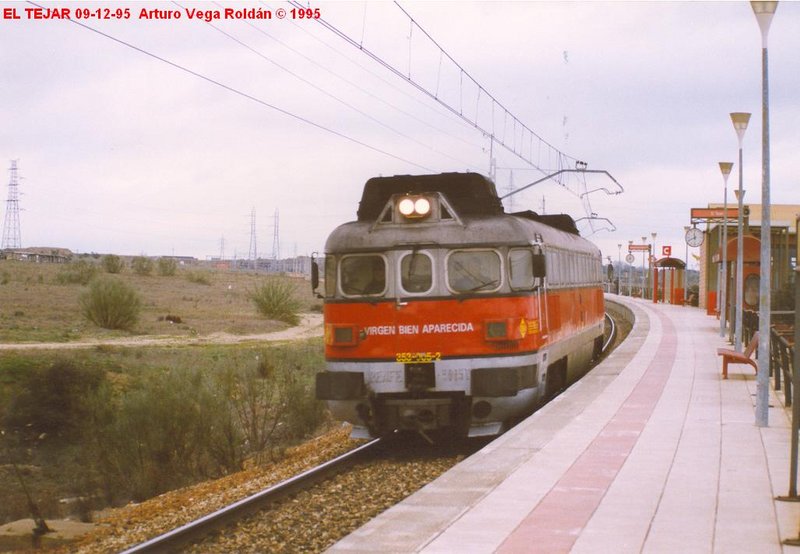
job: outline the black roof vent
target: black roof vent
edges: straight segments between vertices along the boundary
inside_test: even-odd
[[[566,214],[555,214],[541,215],[529,210],[525,211],[512,213],[511,215],[528,219],[539,222],[562,231],[581,236],[572,217]]]
[[[493,182],[482,175],[475,173],[444,173],[431,175],[407,175],[388,177],[377,177],[369,179],[365,184],[357,215],[359,221],[373,221],[377,219],[393,194],[436,192],[442,193],[459,216],[470,215],[494,215],[503,214],[504,210]]]

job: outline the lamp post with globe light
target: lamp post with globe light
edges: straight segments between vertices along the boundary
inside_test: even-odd
[[[630,252],[630,247],[633,243],[633,240],[629,240],[629,253],[625,260],[629,262],[628,275],[628,296],[631,297],[632,295],[632,279],[633,267],[632,263],[634,258]]]
[[[768,426],[769,388],[770,321],[771,295],[771,231],[769,117],[768,58],[767,44],[769,27],[777,7],[778,1],[752,1],[751,6],[759,24],[762,40],[762,210],[760,260],[759,305],[759,331],[757,385],[756,394],[756,426]]]
[[[647,254],[648,250],[643,250],[642,255],[643,255],[642,262],[642,281],[641,298],[644,300],[646,297],[646,287],[647,273],[645,267],[645,261]],[[647,242],[647,237],[642,235],[642,242],[645,246]]]
[[[724,179],[724,196],[723,219],[722,236],[720,248],[722,253],[722,263],[718,279],[718,292],[720,296],[720,337],[724,337],[727,323],[727,277],[727,229],[728,225],[727,214],[727,181],[732,169],[733,163],[729,162],[719,162],[719,166]]]
[[[738,352],[742,353],[742,316],[743,290],[743,199],[744,195],[743,184],[743,153],[742,142],[751,114],[738,112],[730,114],[738,138],[739,154],[739,164],[738,168],[739,178],[738,188],[736,192],[738,204],[737,231],[737,252],[736,275],[735,318],[734,349]]]
[[[657,295],[655,290],[656,286],[655,275],[656,269],[654,261],[657,260],[656,247],[656,241],[657,233],[652,231],[651,235],[653,244],[652,245],[652,251],[650,261],[651,270],[650,273],[650,287],[652,290],[652,294],[651,299],[656,300]]]
[[[685,256],[684,279],[684,293],[683,304],[684,306],[688,304],[688,268],[689,270],[688,261],[688,248],[689,246],[688,241],[685,241]],[[684,235],[686,236],[689,232],[691,228],[690,226],[684,226]]]

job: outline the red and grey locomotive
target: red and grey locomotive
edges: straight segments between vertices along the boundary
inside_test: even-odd
[[[565,215],[538,215],[532,212],[506,213],[491,181],[477,173],[450,173],[434,175],[371,178],[365,185],[356,220],[335,228],[326,243],[324,279],[325,370],[317,375],[316,397],[326,400],[335,418],[352,423],[354,437],[375,437],[401,430],[414,430],[426,434],[441,432],[457,436],[497,435],[508,423],[528,414],[584,374],[602,346],[604,309],[600,250],[580,236],[572,219]],[[320,284],[316,264],[312,280],[314,289]]]

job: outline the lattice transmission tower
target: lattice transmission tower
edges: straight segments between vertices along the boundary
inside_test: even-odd
[[[273,243],[272,258],[276,260],[280,260],[280,250],[279,227],[279,211],[276,207],[274,218]]]
[[[10,177],[2,237],[2,243],[0,243],[0,248],[5,249],[21,248],[21,237],[19,213],[19,198],[18,185],[17,160],[11,160]]]
[[[258,256],[257,251],[256,228],[256,212],[254,206],[251,210],[250,223],[251,232],[250,239],[250,243],[248,257],[252,269],[257,269],[257,262]]]

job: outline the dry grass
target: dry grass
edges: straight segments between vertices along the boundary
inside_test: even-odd
[[[128,268],[117,276],[135,289],[143,300],[141,316],[132,334],[164,336],[191,336],[222,332],[241,335],[263,333],[285,328],[286,324],[266,319],[258,313],[250,298],[250,292],[265,280],[265,275],[196,267],[179,268],[175,276],[137,275]],[[41,264],[3,260],[0,264],[0,342],[70,341],[91,338],[129,336],[128,332],[104,330],[86,321],[81,314],[79,298],[87,287],[77,284],[59,284],[57,277],[66,267],[56,264]],[[285,277],[295,283],[303,311],[317,309],[307,280]],[[167,315],[180,318],[180,323],[169,322]],[[98,265],[100,275],[104,274],[98,260],[90,260]]]

